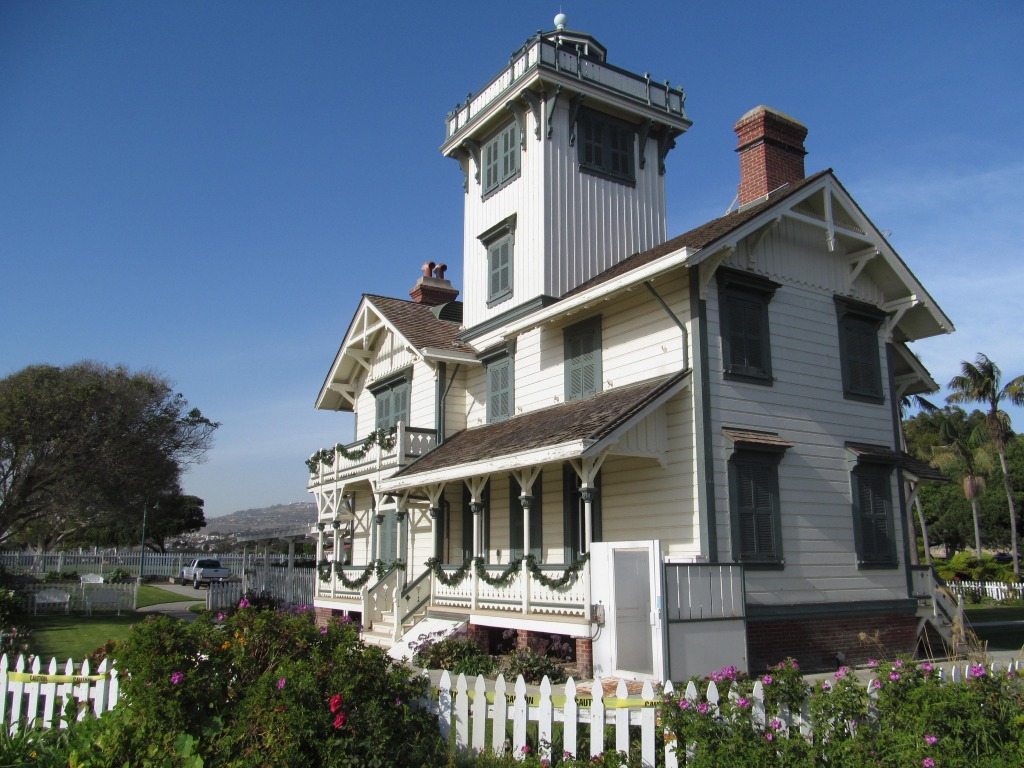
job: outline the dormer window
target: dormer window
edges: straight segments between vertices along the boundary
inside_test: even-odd
[[[634,153],[635,131],[632,125],[605,114],[584,108],[580,108],[577,117],[578,159],[581,171],[631,185],[635,184],[635,158]]]
[[[520,171],[520,145],[518,125],[513,121],[505,126],[483,145],[482,157],[483,169],[483,185],[482,194],[486,197],[517,178]]]

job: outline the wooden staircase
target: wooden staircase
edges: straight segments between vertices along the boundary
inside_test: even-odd
[[[918,602],[917,615],[918,619],[917,632],[919,644],[926,656],[954,658],[964,655],[968,649],[968,627],[960,598],[952,593],[941,583],[933,570],[929,568],[914,568],[914,596]]]

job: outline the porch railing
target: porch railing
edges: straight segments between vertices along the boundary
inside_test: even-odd
[[[395,445],[385,451],[378,445],[369,446],[361,458],[353,459],[347,458],[335,448],[333,465],[320,464],[315,472],[310,475],[308,486],[312,489],[327,483],[358,477],[369,471],[396,469],[426,453],[436,445],[436,430],[410,427],[400,423],[396,426]],[[342,447],[350,454],[361,451],[366,439]]]
[[[585,586],[590,577],[589,561],[569,584],[560,588],[546,586],[529,573],[519,572],[509,585],[497,586],[488,583],[471,570],[461,582],[447,586],[439,579],[433,579],[431,598],[432,604],[460,608],[552,614],[571,616],[585,616]],[[565,569],[566,565],[544,565],[539,569],[559,577]],[[496,578],[504,572],[504,566],[490,566],[485,569],[489,577]],[[448,566],[443,569],[449,576],[459,569],[454,566]]]

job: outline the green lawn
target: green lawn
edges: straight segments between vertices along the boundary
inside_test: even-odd
[[[52,657],[57,657],[59,664],[70,658],[78,662],[109,640],[121,641],[127,638],[131,625],[143,619],[144,615],[127,610],[119,616],[107,613],[92,616],[76,615],[23,615],[20,619],[30,630],[29,651],[48,661]],[[145,607],[162,603],[185,602],[196,600],[193,596],[179,594],[150,585],[143,585],[138,592],[138,607]]]
[[[24,623],[31,631],[29,642],[29,651],[38,655],[47,662],[51,657],[55,657],[61,665],[69,658],[79,662],[108,640],[126,640],[131,625],[139,621],[142,615],[124,611],[121,616],[109,615],[87,617],[56,615],[22,617]]]
[[[162,603],[183,602],[198,600],[205,600],[205,593],[201,594],[197,592],[194,596],[182,595],[150,585],[143,585],[139,588],[138,599],[138,607],[145,607]]]

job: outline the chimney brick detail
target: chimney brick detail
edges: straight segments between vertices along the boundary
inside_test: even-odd
[[[806,152],[803,143],[808,131],[806,127],[789,116],[765,106],[759,106],[745,114],[734,126],[738,141],[737,151],[740,156],[739,204],[742,206],[765,196],[784,185],[802,180],[805,176],[804,159]]]
[[[431,306],[435,306],[453,301],[458,297],[459,293],[458,289],[454,288],[449,280],[432,277],[421,277],[409,294],[414,302]]]

